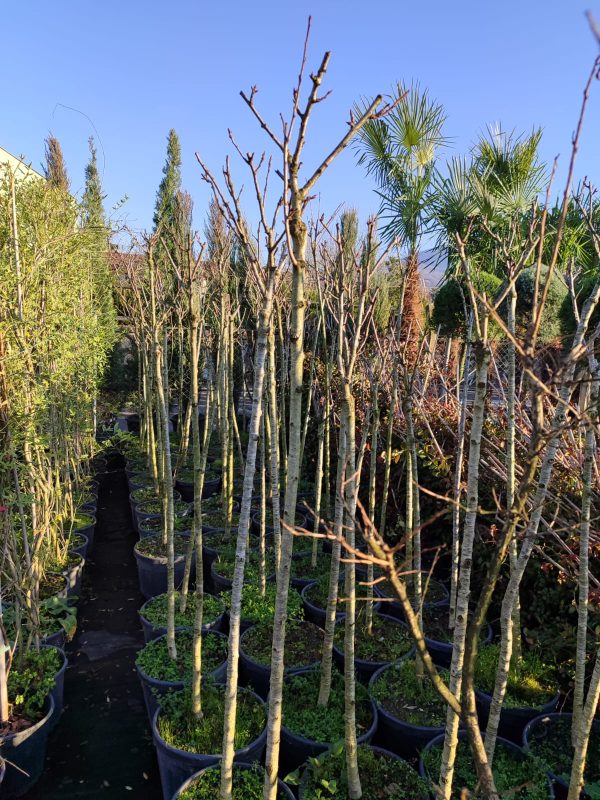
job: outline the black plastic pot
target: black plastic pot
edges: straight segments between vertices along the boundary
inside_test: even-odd
[[[54,714],[54,699],[50,693],[46,700],[44,708],[45,712],[44,717],[34,725],[20,732],[0,738],[0,758],[5,760],[6,771],[1,786],[1,794],[2,800],[8,800],[25,794],[38,780],[43,770],[47,740]]]
[[[251,527],[254,534],[258,536],[260,533],[260,511],[256,511],[252,514],[251,521]],[[295,516],[295,528],[306,528],[307,519],[304,513],[299,513],[297,512]],[[273,537],[274,533],[274,525],[265,524],[266,537]],[[283,502],[281,508],[281,512],[283,515]]]
[[[310,588],[318,583],[318,581],[314,580],[301,589],[301,594],[304,610],[304,615],[306,620],[312,622],[320,627],[324,628],[326,620],[326,609],[313,603],[308,597]],[[338,620],[343,616],[343,612],[337,612],[336,616]]]
[[[145,643],[146,643],[167,634],[167,628],[162,626],[156,626],[147,619],[144,615],[144,609],[147,604],[153,598],[149,598],[138,611],[143,630]],[[212,630],[217,632],[221,632],[224,626],[225,610],[214,621],[209,624],[203,624],[202,631],[207,631]],[[186,626],[177,626],[176,631],[184,630]]]
[[[221,754],[198,754],[180,750],[167,744],[160,735],[157,725],[160,708],[152,716],[152,734],[156,750],[164,798],[171,798],[181,787],[184,782],[193,776],[199,771],[220,763],[221,759]],[[266,726],[258,738],[247,746],[235,752],[234,762],[249,763],[261,760],[266,742],[267,731]],[[239,691],[249,691],[247,688]],[[262,699],[257,697],[263,703]]]
[[[167,592],[167,559],[162,557],[154,557],[141,554],[134,548],[134,554],[136,561],[140,591],[143,596],[147,599]],[[185,567],[185,555],[175,556],[174,570],[175,574],[175,589],[179,589],[183,582]],[[192,559],[192,568],[190,578],[194,578],[195,572],[194,559]]]
[[[309,764],[303,771],[298,790],[298,794],[299,800],[306,800],[305,790],[304,789],[311,768]],[[371,750],[379,755],[387,757],[394,760],[405,760],[396,753],[377,746],[371,746]],[[420,798],[416,797],[405,798],[405,800],[430,800],[427,793]]]
[[[71,541],[71,545],[68,552],[76,554],[80,556],[85,560],[89,549],[89,541],[86,536],[81,536],[81,542],[77,543],[74,538]]]
[[[425,635],[425,640],[432,658],[435,664],[445,669],[450,667],[452,656],[452,643],[429,638]],[[491,625],[487,624],[485,638],[480,640],[480,644],[490,644],[493,639],[493,630]]]
[[[393,752],[402,757],[409,758],[414,758],[426,744],[444,732],[445,726],[434,727],[414,725],[396,717],[382,706],[380,702],[375,700],[378,712],[378,734],[381,740],[388,742]],[[394,665],[387,665],[375,671],[369,682],[369,690],[371,695],[373,685],[385,670]],[[402,661],[411,656],[409,652],[402,660]]]
[[[54,702],[54,710],[51,725],[52,729],[58,722],[63,709],[64,689],[64,683],[65,673],[68,666],[68,660],[64,651],[60,648],[56,647],[59,653],[62,658],[62,662],[61,666],[55,675],[55,681],[54,686],[50,693]],[[48,645],[43,645],[45,647],[51,647]]]
[[[68,597],[78,598],[81,593],[81,586],[83,571],[85,564],[85,558],[81,557],[80,562],[66,569],[63,574],[64,574],[68,581],[67,592]]]
[[[94,516],[96,515],[97,511],[98,502],[97,498],[94,498],[78,506],[77,511],[80,511],[85,514],[90,514]]]
[[[295,576],[292,573],[291,578],[291,585],[299,591],[308,585],[314,582],[314,576],[309,577]],[[305,550],[293,554],[292,559],[296,561],[311,554],[312,550]],[[324,554],[320,553],[318,555],[322,556]]]
[[[285,773],[295,770],[310,758],[316,757],[332,747],[334,743],[323,743],[295,733],[282,724],[281,731],[282,757],[285,761]],[[368,730],[357,739],[358,744],[369,744],[377,731],[378,719],[378,714],[375,702],[371,698],[372,722]],[[297,675],[312,671],[312,668],[298,670],[295,674]],[[307,697],[307,702],[311,701]]]
[[[267,698],[270,688],[270,678],[271,670],[270,665],[265,665],[255,660],[244,651],[244,638],[248,632],[253,626],[249,626],[240,637],[239,649],[240,669],[240,674],[245,685],[251,688],[263,698]],[[304,664],[285,668],[285,675],[292,675],[309,668],[317,666],[319,662],[309,664]]]
[[[171,800],[178,800],[183,792],[193,786],[196,782],[207,770],[211,770],[219,768],[218,764],[201,770],[189,778],[178,790],[173,796]],[[280,780],[278,780],[278,789],[277,800],[296,800],[293,792]],[[235,770],[246,770],[256,768],[256,764],[244,763],[235,761]]]
[[[382,599],[382,603],[385,607],[386,613],[399,619],[405,622],[405,615],[401,604],[397,599],[389,600],[384,599],[392,596],[391,590],[387,595],[381,583],[374,586],[375,594]],[[441,608],[448,605],[449,599],[449,593],[447,589],[441,582],[434,578],[431,578],[440,586],[443,591],[443,598],[434,602],[424,602],[422,606],[430,608]],[[428,573],[423,573],[423,586],[428,578]]]
[[[66,635],[65,630],[61,627],[58,631],[45,637],[41,640],[41,644],[45,646],[53,646],[59,649],[63,650],[66,643]]]
[[[531,746],[536,739],[544,739],[546,735],[546,729],[559,719],[563,719],[568,720],[570,730],[572,719],[572,713],[550,713],[537,716],[530,720],[525,727],[523,733],[523,749],[535,757],[535,753]],[[566,799],[570,782],[552,771],[548,771],[548,775],[550,779],[555,785],[557,797]],[[592,729],[595,735],[600,736],[600,720],[594,719]],[[570,737],[565,743],[565,748],[572,753],[572,747]],[[586,800],[590,797],[586,792],[581,792],[581,800]]]
[[[513,742],[500,737],[499,736],[496,743],[502,745],[507,749],[514,753],[517,761],[526,758],[526,753],[517,745]],[[428,750],[436,746],[443,746],[445,734],[443,733],[426,744],[423,749],[423,753]],[[426,781],[430,782],[431,778],[428,774],[424,763],[422,754],[419,760],[419,773]],[[555,795],[550,778],[548,781],[548,796],[549,800],[553,800]],[[458,735],[460,741],[467,741],[467,735],[466,731],[460,731]],[[432,781],[437,782],[439,775],[434,775]]]
[[[370,661],[356,657],[354,660],[356,674],[359,680],[367,684],[374,673],[391,663],[391,660],[381,661]],[[344,671],[345,657],[343,650],[337,647],[334,642],[333,649],[333,657],[335,662],[341,671]],[[408,636],[408,628],[406,624],[388,615],[378,613],[376,606],[374,606],[373,613],[382,618],[389,625],[399,625],[406,629]],[[404,656],[408,657],[414,654],[414,646]],[[340,616],[339,623],[341,626],[344,622],[345,614]]]
[[[182,497],[186,502],[192,502],[194,499],[194,482],[177,480],[175,485]],[[219,490],[221,483],[221,476],[204,481],[202,493],[202,498],[205,499],[214,495]]]
[[[519,746],[522,742],[523,732],[528,722],[540,715],[548,714],[555,711],[560,697],[558,693],[551,701],[537,708],[526,707],[510,708],[503,706],[500,716],[500,721],[498,729],[498,736],[511,741]],[[481,729],[486,729],[492,698],[489,694],[476,690],[477,711]]]
[[[160,697],[171,691],[175,691],[183,689],[187,683],[183,681],[172,682],[155,679],[148,675],[136,664],[136,669],[141,685],[148,716],[151,723],[156,712],[160,704]],[[225,661],[211,672],[205,674],[203,678],[215,682],[219,682],[225,679],[227,667],[227,660],[223,660]],[[211,635],[216,635],[225,638],[222,634],[216,631],[211,631]]]
[[[96,523],[96,518],[92,514],[88,512],[83,512],[94,519],[92,523],[86,526],[77,528],[78,527],[74,527],[71,532],[74,534],[78,534],[86,537],[89,544],[88,548],[88,552],[92,549],[94,538],[95,529]]]

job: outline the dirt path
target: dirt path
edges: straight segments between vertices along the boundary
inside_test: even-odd
[[[58,725],[50,737],[44,774],[35,788],[26,796],[26,800],[83,800],[89,798],[106,798],[112,800],[162,800],[157,766],[148,722],[134,663],[136,653],[144,643],[137,612],[143,600],[138,590],[137,574],[132,549],[137,538],[132,528],[126,478],[118,460],[114,460],[101,480],[94,548],[85,570],[83,595],[79,605],[79,623],[77,635],[67,649],[70,664],[65,681],[65,709]]]

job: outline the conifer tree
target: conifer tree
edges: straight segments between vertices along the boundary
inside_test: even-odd
[[[105,195],[102,194],[102,186],[97,164],[97,153],[93,137],[89,138],[90,159],[85,168],[85,187],[82,199],[82,222],[84,227],[91,227],[100,231],[106,228],[106,222],[103,202]]]
[[[175,256],[176,244],[175,239],[178,227],[177,223],[181,221],[181,207],[178,197],[181,187],[181,147],[178,135],[175,130],[171,129],[168,136],[167,155],[163,171],[163,177],[158,188],[154,215],[153,219],[155,232],[161,227],[161,237],[171,252],[171,256]],[[160,259],[160,246],[157,250],[157,255]]]
[[[70,183],[67,172],[64,158],[59,140],[50,133],[46,140],[45,147],[45,161],[44,170],[45,176],[51,186],[64,190],[66,192],[70,192]]]

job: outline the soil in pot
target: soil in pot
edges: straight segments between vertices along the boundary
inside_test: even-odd
[[[283,698],[283,724],[291,732],[297,736],[306,738],[322,744],[333,744],[344,739],[344,676],[336,670],[332,670],[331,691],[328,704],[322,707],[317,703],[320,685],[320,669],[314,669],[290,676],[285,680]],[[367,689],[360,684],[356,684],[356,708],[357,738],[363,735],[371,728],[373,721],[373,709]]]
[[[550,795],[548,779],[542,765],[534,759],[527,756],[515,745],[498,738],[496,745],[493,764],[493,771],[496,787],[501,797],[511,798],[511,800],[548,800]],[[468,790],[468,796],[474,800],[483,796],[475,792],[478,781],[469,746],[463,734],[459,739],[454,772],[452,800],[462,800],[464,788]],[[421,761],[423,771],[432,786],[438,781],[442,757],[444,736],[436,738],[430,745],[423,750]]]
[[[549,714],[537,717],[528,724],[524,734],[525,748],[545,765],[547,771],[565,787],[569,786],[573,754],[571,738],[572,714]],[[595,720],[593,726],[588,748],[585,773],[584,773],[586,798],[600,797],[600,720]]]
[[[390,665],[374,675],[370,687],[371,695],[382,709],[397,719],[414,726],[433,728],[442,728],[446,725],[447,706],[440,696],[427,676],[417,678],[415,659],[411,657]],[[440,670],[439,675],[447,682],[449,677],[447,672]]]
[[[355,658],[363,661],[384,663],[395,661],[402,658],[412,649],[413,643],[406,626],[401,622],[390,616],[381,616],[374,612],[371,631],[367,628],[364,611],[364,603],[361,603],[355,631]],[[344,644],[344,628],[343,619],[336,627],[334,635],[334,644],[343,654]]]
[[[177,652],[177,660],[170,659],[165,636],[148,642],[138,654],[136,664],[147,676],[155,680],[170,682],[191,682],[193,674],[193,630],[184,629],[176,632],[175,636]],[[202,658],[203,673],[208,674],[224,663],[227,657],[227,638],[215,632],[208,631],[203,635]]]
[[[167,559],[167,545],[163,543],[162,536],[154,536],[150,537],[146,537],[135,544],[135,551],[141,555],[156,559],[164,559],[165,563]],[[175,558],[185,556],[189,543],[189,538],[185,536],[175,535],[174,538]]]
[[[317,626],[308,622],[297,620],[289,620],[286,626],[285,649],[285,669],[293,669],[308,666],[320,660],[323,646],[323,631]],[[243,634],[243,648],[246,655],[263,666],[270,668],[272,645],[272,623],[267,623],[254,626]]]
[[[96,519],[93,515],[82,513],[77,513],[73,519],[65,523],[65,532],[74,533],[80,530],[84,530],[96,524]]]
[[[64,656],[61,651],[53,647],[30,650],[21,656],[17,653],[14,657],[7,681],[8,697],[11,710],[11,717],[5,726],[0,725],[0,740],[6,736],[17,733],[35,724],[44,717],[46,697],[55,687],[55,677],[63,665]]]
[[[385,751],[362,744],[358,749],[358,763],[363,797],[372,800],[425,800],[428,796],[427,785],[414,769],[405,761]],[[308,766],[303,774],[300,789],[300,800],[321,800],[330,797],[340,800],[349,800],[345,755],[343,749],[339,746],[320,756]],[[334,794],[330,793],[334,786]]]
[[[160,594],[147,601],[140,610],[140,614],[155,628],[167,628],[167,594]],[[180,628],[193,628],[194,624],[196,599],[195,593],[193,591],[188,594],[185,612],[180,612],[180,593],[175,591],[175,627]],[[221,599],[205,593],[203,604],[203,626],[207,627],[213,624],[224,611],[225,607]]]
[[[163,698],[157,719],[156,726],[161,738],[170,746],[190,753],[207,754],[220,754],[222,749],[225,693],[225,686],[205,684],[202,693],[202,703],[203,717],[199,720],[194,714],[192,708],[192,698],[190,689],[171,693]],[[264,704],[251,692],[239,689],[236,713],[236,730],[234,744],[235,750],[240,750],[259,737],[266,725],[266,712]]]
[[[536,652],[524,652],[521,660],[515,669],[511,664],[503,709],[530,708],[540,708],[553,700],[557,693],[558,689],[553,666],[546,663]],[[478,690],[490,695],[494,690],[500,648],[500,644],[489,644],[479,648],[475,670],[475,684]]]
[[[233,764],[232,800],[262,800],[264,785],[264,770],[258,765],[251,765]],[[176,800],[214,800],[219,797],[220,785],[220,767],[209,767],[188,781],[176,795]],[[290,800],[294,795],[279,780],[277,800]]]

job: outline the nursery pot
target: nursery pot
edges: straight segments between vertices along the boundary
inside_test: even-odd
[[[152,598],[149,598],[138,611],[143,630],[145,644],[166,634],[167,630],[166,626],[158,626],[149,621],[144,615],[144,609]],[[226,612],[224,610],[214,621],[208,624],[203,624],[202,629],[204,631],[212,630],[220,633],[222,629]],[[177,626],[175,630],[180,631],[186,629],[186,626]]]
[[[141,685],[147,711],[150,722],[151,722],[160,704],[160,697],[171,691],[176,691],[185,688],[186,683],[183,681],[167,681],[155,679],[148,675],[136,664],[136,669]],[[227,659],[211,672],[207,673],[204,677],[216,682],[222,681],[226,676],[227,664]],[[210,632],[224,638],[223,634],[216,631]],[[166,637],[165,633],[162,637]]]
[[[270,683],[271,667],[257,661],[247,654],[244,648],[244,638],[254,626],[249,626],[240,637],[239,647],[240,673],[245,684],[251,688],[263,698],[267,698],[270,688]],[[317,666],[319,662],[287,667],[285,669],[285,675],[292,675],[309,668]]]
[[[194,499],[194,483],[190,481],[177,480],[175,484],[176,488],[180,493],[183,500],[187,502],[192,502]],[[221,482],[221,477],[217,477],[204,481],[202,492],[202,498],[205,499],[212,496],[219,490]]]
[[[424,726],[412,724],[397,717],[385,708],[375,698],[378,714],[378,734],[382,740],[388,742],[394,753],[402,757],[414,758],[426,744],[444,732],[445,726]],[[374,684],[386,669],[391,667],[387,665],[374,672],[369,682],[369,690],[371,694]],[[412,655],[408,653],[401,661]]]
[[[310,577],[296,576],[291,575],[291,585],[299,591],[311,583],[316,579],[312,576]],[[294,554],[291,560],[298,560],[311,554],[312,550],[305,550]],[[300,522],[300,527],[304,526],[304,522]],[[323,553],[318,553],[319,557]]]
[[[81,586],[83,571],[85,564],[85,558],[80,556],[81,559],[79,563],[67,568],[63,573],[67,579],[68,583],[67,590],[67,596],[69,597],[78,598],[81,593]]]
[[[556,708],[560,697],[558,693],[549,702],[537,708],[527,707],[508,708],[504,705],[501,711],[498,731],[498,735],[518,745],[522,742],[524,729],[528,722],[536,717],[553,712]],[[481,729],[486,728],[493,696],[479,690],[475,690],[477,709]]]
[[[513,742],[498,736],[497,741],[497,745],[501,745],[515,755],[515,760],[523,760],[526,756],[524,750]],[[426,744],[423,749],[423,753],[436,746],[443,746],[445,735],[446,734],[442,733]],[[431,777],[428,775],[422,754],[419,760],[419,773],[425,780],[430,781]],[[555,795],[551,781],[548,778],[548,796],[549,800],[553,800]],[[468,741],[468,735],[466,731],[459,731],[458,735],[459,740],[463,742]],[[434,775],[434,780],[438,781],[438,775]]]
[[[92,523],[86,526],[72,529],[72,533],[78,534],[84,536],[88,541],[88,552],[92,548],[94,539],[94,535],[96,523],[96,517],[89,512],[85,511],[86,515],[92,517],[93,521]]]
[[[147,599],[167,592],[167,560],[161,556],[157,557],[141,554],[134,548],[134,554],[136,561],[140,591],[143,596]],[[174,568],[175,578],[175,589],[179,589],[183,582],[185,567],[185,555],[175,556]],[[193,557],[190,579],[195,576],[194,561]]]
[[[57,648],[63,650],[66,643],[66,635],[65,631],[62,627],[58,630],[56,632],[45,637],[41,641],[42,646],[52,646]]]
[[[193,786],[203,774],[209,770],[220,768],[218,764],[217,764],[201,770],[190,777],[178,790],[173,796],[171,800],[178,800],[185,791]],[[293,792],[282,781],[278,779],[278,787],[277,800],[296,800]],[[243,770],[254,769],[256,765],[248,763],[240,762],[235,760],[235,770]]]
[[[452,654],[452,643],[429,638],[430,637],[424,636],[428,649],[435,664],[445,669],[449,669],[451,664]],[[493,638],[493,630],[491,625],[487,624],[485,630],[485,637],[480,640],[480,644],[488,644],[492,642]]]
[[[152,733],[156,750],[164,798],[171,798],[188,778],[193,776],[200,770],[219,764],[222,758],[221,754],[199,754],[181,750],[166,743],[159,733],[157,723],[161,709],[157,709],[152,718]],[[251,763],[261,759],[266,742],[267,730],[266,725],[262,732],[255,740],[245,747],[235,752],[234,762]],[[263,699],[255,696],[263,704]],[[251,691],[244,688],[240,691]]]
[[[3,800],[19,797],[26,793],[37,781],[42,773],[45,756],[47,739],[51,726],[51,722],[54,716],[54,699],[50,693],[46,700],[44,708],[45,713],[42,719],[35,724],[24,730],[0,738],[0,758],[4,759],[6,771],[1,786],[1,795]]]
[[[50,693],[54,702],[54,710],[50,728],[54,728],[58,721],[63,709],[64,687],[64,683],[65,673],[68,666],[68,660],[63,650],[60,648],[44,644],[43,647],[47,648],[51,647],[58,650],[62,660],[61,666],[54,676],[55,680],[54,686]]]
[[[295,733],[282,724],[281,728],[282,760],[285,764],[285,773],[296,769],[310,758],[314,758],[332,747],[334,743],[324,743]],[[367,731],[357,738],[357,744],[367,744],[371,742],[377,729],[378,721],[378,714],[375,702],[371,698],[372,721]],[[298,675],[313,671],[312,667],[297,670],[294,674]]]
[[[311,768],[309,764],[303,771],[298,790],[298,794],[299,800],[306,800],[305,787],[308,776],[309,776]],[[376,754],[395,760],[400,761],[404,760],[397,754],[386,749],[376,746],[371,746],[371,750]],[[430,800],[427,793],[421,797],[415,797],[407,798],[404,800]]]
[[[82,542],[73,546],[69,547],[69,552],[76,554],[80,556],[85,560],[89,549],[89,541],[86,536],[82,536]]]
[[[385,598],[393,597],[393,592],[390,590],[386,595],[386,592],[381,584],[376,584],[374,588],[375,592],[382,600],[382,604],[385,608],[386,613],[399,619],[405,622],[405,615],[401,604],[397,599],[387,600]],[[432,608],[440,608],[448,605],[449,599],[449,593],[447,589],[441,582],[434,578],[430,578],[441,588],[442,597],[438,600],[433,602],[424,602],[422,606]],[[423,585],[424,587],[428,578],[428,573],[423,573]]]
[[[570,737],[570,731],[572,719],[572,713],[556,713],[543,714],[535,717],[528,722],[523,731],[523,749],[535,757],[535,753],[531,746],[537,739],[542,740],[547,736],[546,732],[549,726],[560,720],[568,720],[568,729],[569,737],[565,743],[568,752],[572,752],[572,747]],[[569,780],[550,770],[547,773],[550,779],[555,785],[557,790],[556,795],[566,799],[569,786]],[[593,734],[600,737],[600,720],[594,719],[592,727]],[[582,791],[581,796],[582,800],[586,800],[589,796],[587,793]]]
[[[326,609],[312,602],[308,596],[311,588],[319,582],[314,580],[309,583],[301,590],[301,594],[304,610],[304,615],[306,620],[312,622],[320,627],[324,628],[326,621]],[[337,621],[343,616],[343,612],[339,611],[336,614]]]
[[[367,684],[375,672],[392,663],[392,660],[380,661],[371,661],[354,656],[355,669],[358,679]],[[373,610],[374,614],[381,618],[389,625],[399,625],[403,627],[408,635],[408,629],[406,625],[394,617],[376,612],[379,605],[375,604]],[[333,650],[333,658],[339,669],[343,672],[345,661],[345,655],[343,649],[337,647],[334,639]],[[414,654],[414,647],[411,647],[407,652],[404,657],[409,657]],[[339,623],[341,626],[344,622],[345,615],[339,616]]]

